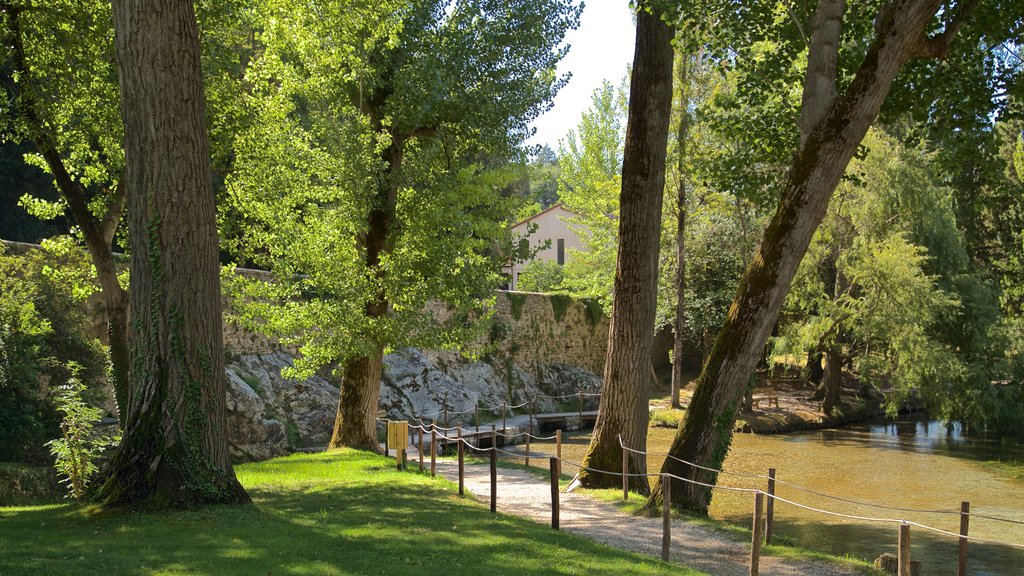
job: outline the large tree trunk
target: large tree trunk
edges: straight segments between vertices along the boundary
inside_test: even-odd
[[[813,235],[823,217],[832,194],[865,133],[876,118],[894,78],[903,63],[915,56],[943,55],[935,43],[947,46],[976,2],[968,5],[940,36],[930,38],[926,35],[942,2],[938,0],[896,0],[884,6],[876,20],[874,38],[851,84],[842,96],[834,99],[798,150],[786,178],[778,209],[766,230],[761,243],[742,280],[736,296],[699,380],[685,419],[670,448],[671,456],[707,467],[720,468],[728,452],[739,399],[780,310],[791,281]],[[672,493],[674,504],[706,514],[711,498],[711,490],[695,484],[679,483]],[[718,474],[700,470],[671,458],[664,463],[662,471],[714,485]],[[834,0],[821,0],[819,7],[832,4]],[[657,492],[648,505],[657,505]],[[823,49],[812,41],[811,50]]]
[[[11,84],[11,96],[17,103],[18,112],[32,129],[32,138],[39,153],[47,164],[59,192],[67,204],[72,220],[80,230],[96,272],[107,321],[115,399],[123,423],[129,403],[128,381],[129,359],[128,326],[128,295],[119,284],[113,258],[112,245],[114,236],[120,223],[126,200],[126,192],[123,183],[108,192],[110,196],[106,213],[102,219],[95,217],[89,207],[89,197],[83,186],[70,175],[57,148],[56,138],[43,120],[42,107],[46,105],[37,98],[38,91],[32,88],[34,74],[29,65],[24,45],[21,17],[26,8],[17,6],[7,1],[0,1],[0,11],[7,14],[12,68],[17,74],[17,81]]]
[[[106,505],[136,504],[148,507],[193,507],[206,504],[248,502],[248,497],[236,479],[231,464],[226,435],[222,319],[215,210],[208,155],[198,33],[191,0],[116,0],[113,4],[126,145],[128,200],[132,253],[130,290],[133,304],[129,412],[122,441],[99,484],[98,499]]]
[[[689,129],[689,94],[687,74],[689,63],[685,54],[680,54],[678,66],[678,79],[680,96],[679,111],[680,116],[677,131],[678,156],[677,160],[678,182],[676,199],[677,209],[677,232],[676,255],[677,264],[676,279],[676,307],[675,312],[671,388],[671,408],[681,409],[680,391],[683,386],[683,357],[685,353],[684,338],[686,325],[685,310],[686,276],[686,262],[685,237],[687,214],[687,193],[685,175],[686,147]]]
[[[621,470],[622,458],[619,435],[629,447],[645,450],[648,419],[648,382],[655,315],[657,271],[666,152],[672,97],[673,30],[661,20],[661,11],[646,12],[641,5],[637,18],[636,44],[631,82],[628,120],[625,143],[620,200],[619,240],[612,315],[599,416],[583,465],[600,470]],[[610,486],[620,484],[620,478],[581,469],[577,477],[585,486]],[[630,454],[629,472],[647,473],[646,458],[641,454]],[[649,489],[645,477],[633,483],[634,489],[645,492]]]
[[[329,447],[334,448],[346,446],[380,453],[381,448],[376,438],[376,416],[379,400],[383,361],[383,345],[374,334],[367,334],[367,338],[371,343],[371,352],[347,360],[345,368],[334,429]],[[380,181],[374,207],[369,211],[367,233],[361,241],[366,263],[366,272],[377,291],[365,307],[365,314],[368,319],[380,320],[388,315],[390,307],[384,287],[385,272],[380,265],[382,255],[388,250],[395,222],[398,196],[398,175],[403,161],[405,138],[393,133],[391,144],[381,153],[386,170]]]

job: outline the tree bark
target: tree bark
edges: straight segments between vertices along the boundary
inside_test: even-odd
[[[129,398],[128,378],[129,364],[128,320],[128,295],[119,283],[113,258],[112,243],[125,206],[126,192],[123,182],[110,192],[111,198],[106,214],[99,220],[88,208],[89,200],[86,190],[68,172],[53,135],[47,131],[41,108],[43,104],[35,97],[36,91],[32,89],[22,90],[21,86],[30,86],[34,75],[28,64],[28,58],[24,46],[21,15],[25,8],[16,6],[6,1],[0,1],[0,10],[8,15],[9,38],[11,46],[11,64],[19,79],[10,85],[11,96],[17,103],[18,112],[31,128],[33,142],[53,176],[58,191],[67,204],[73,221],[79,228],[96,272],[107,321],[112,370],[112,383],[121,421],[125,421]]]
[[[686,279],[686,248],[685,237],[687,214],[687,191],[685,177],[686,146],[689,129],[689,115],[688,62],[685,54],[680,53],[678,80],[680,88],[680,115],[677,131],[678,158],[677,159],[678,183],[676,199],[677,210],[676,275],[676,300],[671,387],[671,409],[681,409],[680,391],[683,386],[683,357],[685,353],[684,336],[686,326],[685,309]]]
[[[807,363],[807,378],[810,383],[815,384],[819,384],[822,380],[823,375],[822,360],[822,353],[820,349],[816,349],[808,351],[806,365]]]
[[[838,57],[838,49],[841,37],[842,23],[846,8],[846,0],[819,0],[812,22],[812,34],[808,51],[808,60],[799,119],[800,139],[801,145],[805,143],[810,133],[822,118],[836,96],[836,80]]]
[[[335,425],[329,447],[334,448],[345,446],[376,452],[382,452],[376,436],[376,413],[378,408],[383,361],[383,345],[374,334],[368,334],[371,352],[346,360]],[[388,249],[395,223],[399,188],[397,178],[403,161],[405,137],[393,134],[391,144],[381,153],[385,167],[385,173],[378,188],[374,207],[369,211],[367,233],[361,242],[365,256],[366,272],[376,290],[364,309],[367,319],[384,319],[391,308],[384,288],[385,272],[380,265],[381,257]]]
[[[625,143],[620,200],[619,241],[608,349],[599,415],[583,465],[600,470],[621,470],[622,452],[618,438],[634,449],[645,450],[648,419],[648,397],[647,390],[655,316],[657,268],[665,177],[666,153],[672,98],[673,29],[662,21],[660,10],[647,11],[641,6],[637,18],[636,44],[631,82],[628,120]],[[620,484],[621,478],[580,469],[578,479],[586,486],[611,486]],[[647,473],[645,455],[630,453],[627,470],[634,473]],[[635,490],[647,493],[648,484],[644,476],[631,483]]]
[[[854,78],[844,94],[834,99],[794,156],[777,209],[750,264],[698,382],[685,419],[670,448],[671,456],[711,468],[720,468],[728,452],[739,399],[780,310],[793,275],[825,213],[830,198],[865,133],[876,118],[892,82],[904,62],[923,53],[923,47],[933,41],[926,35],[942,2],[938,0],[895,0],[882,7],[875,24],[875,35]],[[680,507],[706,514],[711,498],[711,489],[683,482],[672,494],[673,502]],[[662,471],[714,485],[718,473],[702,471],[670,458],[664,463]],[[957,18],[966,17],[970,10],[958,12]],[[655,493],[650,504],[657,505]]]
[[[191,0],[117,0],[113,3],[126,149],[128,204],[132,253],[130,290],[133,304],[129,409],[123,439],[98,484],[97,499],[105,505],[132,505],[150,508],[193,507],[216,503],[241,503],[250,501],[233,473],[226,435],[224,366],[216,220],[207,143],[198,32]]]
[[[840,399],[842,376],[843,355],[841,350],[842,344],[840,337],[837,334],[836,341],[825,350],[825,363],[823,383],[824,390],[822,407],[825,414],[831,416]]]

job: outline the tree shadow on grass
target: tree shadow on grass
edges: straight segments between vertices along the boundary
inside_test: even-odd
[[[679,569],[603,547],[584,539],[552,531],[545,526],[506,516],[495,516],[477,502],[456,496],[449,482],[390,470],[383,459],[360,455],[361,460],[339,455],[278,460],[261,468],[258,473],[289,475],[289,469],[297,469],[300,480],[281,489],[258,483],[249,489],[255,504],[241,507],[213,507],[197,511],[160,513],[122,512],[95,512],[84,506],[59,506],[0,509],[0,574],[211,574],[421,574],[426,570],[451,576],[462,574],[567,574],[584,572],[630,574],[680,573]],[[361,471],[318,483],[312,473],[322,462],[334,466],[356,465]]]

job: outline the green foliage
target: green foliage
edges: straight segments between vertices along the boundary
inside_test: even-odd
[[[599,301],[591,298],[580,299],[580,302],[584,307],[586,317],[589,324],[593,327],[597,326],[600,322],[604,314],[604,310]]]
[[[505,294],[509,300],[511,312],[514,319],[519,320],[522,314],[522,308],[527,298],[525,294],[522,294],[513,292],[509,292]]]
[[[87,194],[85,200],[91,213],[100,219],[106,214],[124,170],[123,129],[120,113],[120,96],[114,54],[111,4],[100,0],[52,0],[42,9],[33,6],[33,2],[14,0],[13,4],[29,74],[13,74],[13,82],[6,84],[10,97],[0,104],[0,131],[5,142],[45,141],[58,151],[71,178],[81,184]],[[29,189],[19,202],[31,215],[47,220],[60,216],[66,210],[66,202]],[[4,37],[6,46],[13,42],[12,16],[6,12],[0,14],[0,32]],[[50,167],[38,151],[25,154],[25,162],[49,174]]]
[[[535,259],[526,264],[519,274],[516,288],[520,291],[546,293],[555,291],[560,287],[565,275],[563,266],[552,260]]]
[[[627,86],[624,81],[618,88],[607,82],[592,95],[592,107],[583,116],[577,130],[569,132],[565,140],[560,142],[559,159],[559,196],[570,210],[581,216],[570,220],[570,227],[576,232],[584,246],[583,250],[573,251],[564,268],[563,288],[575,297],[597,299],[610,311],[617,249],[618,227],[617,222],[626,111]]]
[[[94,430],[93,424],[103,416],[103,410],[88,405],[81,397],[85,387],[77,377],[78,367],[72,364],[68,367],[72,375],[66,384],[55,390],[55,403],[57,410],[63,413],[61,424],[61,437],[48,442],[47,445],[55,460],[54,465],[59,474],[63,475],[68,497],[78,500],[82,500],[90,480],[98,470],[96,461],[104,449],[119,442],[117,438]]]
[[[1001,319],[997,295],[986,275],[972,273],[957,222],[951,190],[938,183],[931,154],[922,147],[907,147],[881,131],[871,131],[864,141],[868,154],[850,166],[854,178],[840,186],[827,219],[818,232],[804,260],[787,301],[787,313],[793,320],[775,341],[776,353],[799,354],[841,343],[859,378],[888,391],[887,406],[893,412],[912,397],[921,400],[934,416],[950,420],[991,421],[994,400],[991,381],[1010,378],[1020,361]]]
[[[527,135],[527,123],[541,112],[563,82],[553,72],[564,51],[558,47],[566,29],[576,24],[578,10],[562,0],[539,2],[417,2],[397,0],[358,7],[279,0],[261,1],[258,39],[266,48],[248,64],[246,76],[252,92],[243,96],[237,114],[249,120],[234,138],[235,161],[227,180],[228,202],[222,213],[222,226],[233,223],[237,235],[224,244],[240,261],[273,271],[274,282],[237,278],[229,282],[242,297],[237,307],[247,324],[302,346],[302,357],[295,367],[301,373],[377,349],[407,346],[457,347],[477,336],[477,326],[459,322],[459,318],[480,317],[490,306],[511,241],[506,226],[520,201],[501,194],[517,173],[504,165],[519,158],[518,146]],[[367,238],[372,227],[389,228],[380,255],[368,262]],[[447,306],[445,314],[426,313],[428,301]],[[367,312],[382,301],[388,303],[385,317]]]
[[[73,362],[81,366],[78,377],[90,387],[92,398],[97,398],[98,386],[105,377],[107,366],[105,354],[98,341],[87,336],[89,325],[81,292],[76,294],[65,280],[68,275],[87,273],[81,252],[65,257],[58,257],[45,250],[33,250],[23,256],[0,255],[0,411],[4,416],[0,421],[0,460],[43,462],[48,459],[44,443],[58,433],[59,417],[48,394],[50,383],[65,382],[72,376],[66,366]]]
[[[551,304],[554,318],[556,322],[560,322],[563,318],[568,308],[573,302],[573,298],[570,296],[562,294],[551,294],[549,297]]]

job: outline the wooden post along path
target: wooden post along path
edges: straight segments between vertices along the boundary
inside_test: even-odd
[[[910,524],[902,523],[899,527],[898,556],[898,576],[911,576],[910,539]]]
[[[776,481],[775,482],[776,468],[769,468],[768,475],[766,511],[764,532],[765,536],[764,541],[766,545],[770,545],[773,532],[774,508]]]
[[[967,539],[969,527],[970,511],[970,503],[965,501],[961,503],[960,529],[959,531],[960,537],[958,541],[958,576],[966,576],[967,572],[967,549],[968,541]]]
[[[457,431],[457,441],[458,463],[458,495],[464,495],[464,446],[462,440],[461,426]]]
[[[623,501],[628,501],[628,452],[623,446],[622,451],[622,479]]]
[[[431,426],[431,437],[430,446],[431,456],[430,473],[432,477],[436,477],[436,448],[437,442],[436,421],[432,419]]]
[[[551,525],[553,529],[559,530],[559,486],[560,460],[555,457],[551,457],[549,462],[550,468],[551,500]]]
[[[493,446],[489,453],[490,459],[490,508],[492,513],[496,513],[496,505],[497,497],[496,493],[497,483],[496,462],[497,448]]]
[[[752,536],[750,562],[749,572],[750,576],[758,576],[759,572],[759,559],[761,550],[762,534],[762,530],[761,515],[762,517],[764,494],[761,492],[756,492],[752,526],[753,532]]]
[[[671,530],[671,477],[667,475],[662,475],[662,480],[661,484],[663,503],[663,528],[662,551],[662,560],[668,562],[670,558]]]

